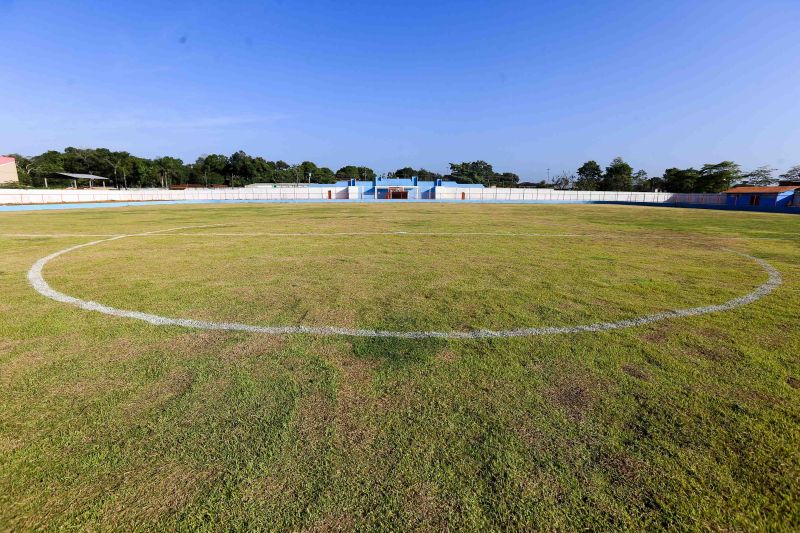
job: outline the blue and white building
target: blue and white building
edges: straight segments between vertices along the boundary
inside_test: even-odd
[[[428,199],[437,199],[436,191],[449,188],[468,189],[484,189],[483,184],[459,184],[453,181],[446,181],[439,179],[432,181],[420,181],[417,177],[407,178],[395,178],[377,177],[371,181],[364,181],[353,179],[346,181],[340,181],[332,186],[338,189],[347,188],[347,198],[359,200],[396,200],[411,199],[415,200]],[[311,187],[323,187],[328,188],[332,185],[318,184],[310,184]]]

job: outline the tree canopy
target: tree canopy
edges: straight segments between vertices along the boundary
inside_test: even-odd
[[[774,177],[774,172],[778,170],[767,165],[757,168],[747,173],[742,175],[743,184],[754,186],[765,186],[774,185],[777,181]]]
[[[334,171],[308,160],[295,164],[253,156],[241,150],[230,155],[218,154],[205,154],[188,163],[169,155],[150,159],[136,156],[126,151],[115,151],[105,148],[85,148],[67,147],[61,152],[53,149],[32,157],[15,154],[8,155],[15,158],[20,186],[42,186],[45,179],[59,172],[93,174],[111,178],[116,187],[167,187],[178,184],[243,186],[254,183],[312,183],[331,184],[341,180],[372,181],[377,173],[367,166],[347,165]],[[723,191],[735,184],[768,185],[776,183],[775,169],[764,165],[745,173],[732,160],[705,164],[700,168],[667,168],[661,176],[650,177],[642,170],[634,171],[633,167],[618,156],[604,168],[595,160],[586,161],[577,170],[576,175],[563,171],[547,181],[521,180],[515,172],[497,172],[491,164],[483,160],[449,164],[450,172],[444,175],[421,168],[406,166],[388,173],[387,177],[408,178],[416,176],[422,181],[434,181],[439,178],[460,183],[502,187],[520,186],[595,191],[651,191],[660,190],[676,193],[713,193]],[[800,165],[796,165],[778,177],[781,181],[800,182]]]
[[[761,167],[747,174],[742,173],[739,166],[731,161],[704,164],[701,169],[689,168],[668,168],[661,177],[650,177],[642,170],[634,172],[632,167],[618,156],[602,172],[596,161],[587,161],[577,171],[578,176],[573,185],[577,190],[632,191],[650,191],[661,190],[674,193],[714,193],[726,190],[733,184],[745,179],[754,180],[768,184],[774,181],[771,176],[774,170],[767,167]]]
[[[780,175],[781,180],[795,182],[800,182],[800,165],[795,165],[788,170],[785,174]]]
[[[354,179],[362,181],[371,181],[376,177],[376,173],[371,168],[364,166],[359,166],[349,165],[339,169],[336,173],[335,176],[337,180],[347,180]]]
[[[450,173],[444,177],[446,179],[460,183],[466,183],[481,184],[485,186],[513,187],[519,184],[519,175],[509,172],[499,173],[495,172],[491,164],[481,160],[480,161],[457,163],[450,163]]]
[[[579,190],[584,190],[591,191],[598,190],[602,176],[602,170],[599,164],[595,160],[590,160],[583,164],[577,171],[578,177],[574,184],[575,188]]]
[[[115,186],[126,187],[165,187],[178,184],[193,184],[205,186],[219,185],[240,186],[258,182],[274,183],[289,182],[335,183],[336,178],[332,170],[326,167],[319,167],[309,160],[297,165],[290,165],[282,160],[272,161],[250,155],[242,150],[228,156],[221,154],[208,154],[198,157],[194,163],[185,163],[179,158],[165,156],[152,159],[137,157],[125,151],[113,151],[105,148],[87,149],[68,147],[62,152],[52,150],[33,157],[11,154],[16,160],[21,184],[29,186],[42,186],[45,178],[57,172],[67,172],[99,175],[111,178]],[[375,173],[365,167],[357,167],[369,180]]]

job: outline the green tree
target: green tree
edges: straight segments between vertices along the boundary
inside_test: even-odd
[[[373,169],[365,166],[359,166],[358,171],[359,179],[366,181],[370,181],[374,180],[377,176]]]
[[[32,178],[32,184],[39,186],[44,185],[46,178],[51,174],[65,171],[63,154],[55,150],[51,150],[32,158],[30,162],[34,163],[29,172]]]
[[[348,180],[355,179],[365,181],[370,181],[376,178],[375,171],[368,167],[359,167],[352,165],[348,165],[336,171],[336,179],[343,180]]]
[[[559,190],[567,190],[571,189],[575,181],[575,177],[570,175],[565,171],[555,177],[552,185],[554,189]]]
[[[388,176],[390,177],[403,178],[407,179],[416,176],[421,181],[434,181],[443,177],[441,176],[443,175],[421,168],[417,170],[411,167],[404,167],[393,172],[390,172]]]
[[[643,170],[638,170],[633,175],[633,190],[639,192],[652,192],[658,189],[663,189],[663,182],[662,178],[658,177],[649,178],[647,172]]]
[[[769,167],[767,164],[751,171],[741,176],[742,182],[752,186],[767,186],[775,184],[776,180],[773,175],[777,169]]]
[[[228,184],[231,186],[241,186],[245,184],[252,183],[255,175],[255,163],[252,157],[241,150],[229,156],[226,167],[226,174],[228,177]]]
[[[405,167],[395,171],[392,175],[396,178],[406,179],[411,178],[416,175],[416,171],[411,167]]]
[[[316,164],[310,161],[303,161],[299,166],[300,170],[305,181],[310,182],[317,183],[317,178],[316,176],[319,171],[319,169]]]
[[[732,183],[738,181],[741,177],[740,166],[730,161],[724,161],[716,164],[705,164],[700,170],[695,192],[708,193],[714,193],[723,191],[731,187]]]
[[[416,173],[417,176],[420,181],[433,181],[443,178],[441,174],[429,171],[421,167]]]
[[[183,179],[184,175],[184,166],[181,159],[166,156],[155,159],[153,162],[161,179],[161,187],[168,187],[172,184],[179,183],[184,183]]]
[[[326,167],[321,167],[317,169],[317,170],[312,179],[317,183],[326,184],[331,184],[336,183],[337,179],[334,173],[330,168]]]
[[[137,187],[151,187],[160,184],[160,172],[156,165],[151,160],[133,156],[130,162],[129,183]]]
[[[492,165],[484,161],[481,160],[473,162],[450,163],[450,174],[446,177],[451,180],[460,183],[472,183],[488,185],[491,179],[495,175]]]
[[[699,171],[693,168],[684,169],[672,168],[668,168],[664,173],[662,180],[664,190],[674,193],[688,193],[695,192],[700,175]]]
[[[579,190],[590,191],[598,190],[602,174],[602,169],[596,161],[591,160],[584,163],[577,171],[578,178],[575,180],[574,187]]]
[[[633,188],[633,170],[631,166],[623,161],[622,157],[616,157],[606,169],[600,182],[600,190],[611,191],[631,191]]]
[[[106,177],[113,178],[114,185],[119,185],[120,179],[118,179],[122,173],[122,185],[127,188],[126,172],[128,163],[131,157],[130,153],[124,151],[114,152],[108,149],[100,148],[95,151],[94,158],[103,165],[108,172]],[[104,174],[101,170],[100,174]]]
[[[459,183],[471,183],[482,184],[486,186],[513,187],[519,185],[519,176],[513,172],[496,173],[491,164],[481,160],[473,162],[450,163],[450,174],[445,177],[449,180],[455,181]]]
[[[792,167],[785,173],[780,175],[781,180],[785,181],[800,182],[800,164]]]
[[[343,180],[360,179],[359,171],[359,167],[351,165],[342,167],[338,170],[335,175],[338,180]]]
[[[505,172],[498,174],[493,174],[489,179],[488,183],[490,186],[505,187],[516,187],[519,182],[519,177],[517,174],[510,172]]]
[[[220,184],[224,183],[225,177],[225,173],[228,162],[227,156],[220,154],[208,154],[198,157],[195,163],[194,168],[195,175],[198,183],[202,184],[207,187],[213,184]]]

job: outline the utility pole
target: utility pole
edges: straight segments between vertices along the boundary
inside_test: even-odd
[[[550,170],[551,169],[547,168],[547,180],[549,184],[550,181]]]

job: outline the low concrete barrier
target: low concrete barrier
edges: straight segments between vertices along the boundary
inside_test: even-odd
[[[435,187],[435,199],[375,200],[373,196],[362,197],[358,187],[340,187],[333,185],[323,187],[257,187],[214,189],[193,188],[182,190],[150,189],[99,189],[83,190],[61,189],[0,189],[0,211],[9,211],[54,208],[105,207],[183,203],[248,202],[408,202],[491,203],[606,203],[633,205],[699,208],[800,214],[800,206],[781,208],[765,206],[727,206],[725,193],[699,194],[605,191],[567,191],[546,189],[450,187]]]
[[[0,189],[0,204],[39,204],[101,202],[185,201],[210,200],[220,201],[225,200],[274,200],[278,201],[305,200],[305,201],[335,199],[347,199],[347,187],[297,187],[209,189],[193,188],[182,190],[150,189],[127,189],[123,190],[111,189],[72,190],[68,189]]]
[[[274,187],[210,189],[192,188],[181,190],[151,189],[129,189],[125,190],[109,189],[74,190],[66,189],[0,189],[0,204],[12,205],[99,202],[117,202],[225,200],[304,201],[342,200],[359,198],[352,190],[357,187]],[[556,202],[560,203],[607,202],[617,202],[651,204],[687,204],[720,205],[725,203],[725,194],[682,194],[638,192],[592,191],[570,191],[512,188],[486,188],[436,187],[434,200],[493,202]]]
[[[606,202],[652,204],[701,204],[720,205],[725,204],[726,195],[721,193],[703,194],[680,194],[657,192],[587,191],[578,191],[543,189],[505,188],[485,188],[437,187],[435,193],[436,200],[452,200],[494,202],[510,202],[514,201],[533,202],[581,203]]]

